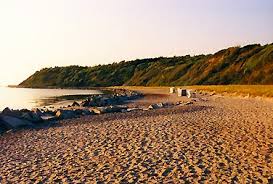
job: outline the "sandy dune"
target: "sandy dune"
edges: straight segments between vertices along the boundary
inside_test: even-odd
[[[254,181],[261,183],[273,182],[273,102],[258,99],[199,95],[199,99],[192,105],[147,111],[141,111],[99,115],[64,121],[54,127],[36,130],[24,130],[14,133],[9,133],[0,137],[0,183],[40,183],[161,183],[250,183]],[[141,91],[147,94],[144,98],[128,105],[133,106],[146,106],[155,102],[164,102],[189,101],[185,98],[179,98],[174,95],[169,95],[166,90],[150,90]]]

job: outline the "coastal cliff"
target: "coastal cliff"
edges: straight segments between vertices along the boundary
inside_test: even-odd
[[[19,85],[19,87],[41,88],[46,87],[91,87],[114,86],[128,85],[129,86],[158,86],[181,85],[191,85],[246,84],[273,84],[273,44],[270,44],[262,46],[258,44],[255,44],[242,47],[233,47],[222,50],[214,54],[193,56],[183,56],[150,58],[146,59],[139,59],[132,61],[122,62],[105,65],[100,65],[91,67],[73,66],[63,67],[45,68],[33,74]]]

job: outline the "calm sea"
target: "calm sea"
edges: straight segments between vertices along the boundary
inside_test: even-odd
[[[58,98],[58,100],[52,100],[55,99],[60,96],[69,95],[75,95],[73,96],[82,95],[97,94],[101,94],[101,91],[97,90],[89,90],[67,89],[40,89],[20,88],[16,88],[0,87],[0,111],[7,107],[14,109],[21,109],[25,108],[29,109],[37,107],[49,106],[50,105],[60,104],[65,101],[67,102],[68,101],[63,98]],[[71,102],[72,101],[74,100],[70,98]]]

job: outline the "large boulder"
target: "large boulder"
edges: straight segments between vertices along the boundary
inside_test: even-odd
[[[83,109],[82,111],[82,115],[91,115],[96,114],[94,112],[89,110],[90,109]]]
[[[53,111],[48,109],[44,109],[43,114],[41,115],[46,116],[44,115],[51,116],[55,116],[56,112]]]
[[[22,113],[21,111],[17,110],[12,110],[7,107],[2,111],[1,115],[2,114],[3,115],[16,117],[20,117]]]
[[[108,113],[123,112],[127,111],[127,106],[108,106],[106,107],[97,107],[93,109],[94,113],[99,114]]]
[[[147,108],[150,109],[156,109],[163,108],[167,105],[163,103],[158,103],[156,104],[152,104]]]
[[[96,114],[103,114],[108,112],[108,107],[95,107],[97,108],[93,108],[92,111]]]
[[[80,105],[78,102],[74,101],[71,106],[75,107],[79,107]]]
[[[3,115],[10,115],[12,112],[12,110],[7,107],[0,113]]]
[[[73,110],[76,115],[82,115],[83,111],[82,109],[77,109]]]
[[[32,112],[40,116],[44,115],[43,114],[43,112],[39,109],[37,108],[35,108],[31,110]]]
[[[89,101],[87,100],[83,100],[85,101],[82,101],[80,105],[83,107],[85,107],[89,106]]]
[[[70,119],[78,117],[76,113],[72,110],[59,110],[57,111],[55,116],[59,119]]]
[[[31,126],[33,125],[30,121],[23,119],[18,119],[20,118],[5,115],[1,115],[0,117],[0,121],[4,123],[2,124],[5,124],[5,126],[13,128],[18,128],[27,126]]]
[[[35,123],[43,121],[44,120],[40,117],[43,115],[38,115],[41,113],[36,112],[38,113],[33,112],[29,111],[31,112],[26,112],[22,113],[21,117],[24,119],[25,119],[31,122],[35,122]]]
[[[186,96],[187,94],[187,90],[186,89],[178,88],[177,93],[178,91],[178,96]]]
[[[175,89],[176,88],[172,87],[171,86],[169,94],[170,92],[171,94],[175,93]]]
[[[112,113],[117,112],[127,112],[128,107],[126,106],[110,106],[108,110],[108,111]]]
[[[187,93],[187,97],[190,98],[196,98],[196,92],[191,90],[187,90],[186,93]]]
[[[128,107],[127,112],[138,111],[142,111],[143,109],[142,108],[138,108],[134,107],[135,108],[129,108]]]
[[[56,115],[52,116],[54,115],[44,114],[41,116],[41,119],[44,121],[53,121],[57,119],[55,116]]]
[[[1,120],[0,121],[0,134],[5,132],[11,129],[13,128],[9,126],[6,124],[6,123]]]

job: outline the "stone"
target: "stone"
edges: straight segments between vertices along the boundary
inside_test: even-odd
[[[186,89],[178,88],[177,93],[178,91],[178,96],[182,97],[180,96],[186,96]]]
[[[196,98],[196,92],[195,92],[191,90],[187,90],[186,93],[187,93],[187,97],[190,98]]]
[[[110,106],[106,107],[99,107],[92,109],[96,114],[110,113],[121,112],[125,110],[127,111],[127,107],[125,106]]]
[[[85,107],[89,106],[89,102],[90,101],[86,100],[81,102],[81,106]]]
[[[78,102],[74,101],[71,106],[75,107],[75,106],[79,107],[80,105]]]
[[[23,112],[20,117],[21,118],[25,119],[32,122],[39,122],[43,121],[41,117],[42,115],[42,113],[38,112],[37,113],[30,111],[28,112]]]
[[[40,116],[44,115],[43,114],[41,110],[37,108],[35,108],[31,110],[32,112]]]
[[[4,109],[1,114],[4,115],[16,117],[20,118],[18,117],[20,117],[22,112],[18,110],[12,110],[7,107],[7,108]]]
[[[41,119],[45,121],[52,121],[56,120],[56,117],[52,115],[46,114],[45,114],[41,116]]]
[[[127,112],[138,111],[140,111],[144,109],[138,108],[129,108],[128,107]]]
[[[80,115],[82,115],[83,111],[82,109],[76,109],[74,110],[75,114]]]
[[[10,115],[12,113],[11,108],[10,110],[7,106],[2,112],[3,115]]]
[[[53,111],[48,109],[45,109],[43,115],[48,115],[55,116],[56,112]]]
[[[111,106],[107,109],[109,113],[110,112],[113,113],[116,112],[124,112],[125,109],[127,112],[127,106]]]
[[[3,115],[1,116],[0,117],[0,121],[4,122],[6,126],[14,128],[17,128],[27,126],[31,126],[33,125],[30,121],[22,119],[18,119],[20,118],[9,116]]]
[[[25,119],[32,122],[33,120],[33,119],[30,113],[25,113],[27,112],[23,113],[22,113],[21,117],[24,119]]]
[[[175,93],[175,88],[173,87],[170,88],[170,92],[171,94]]]
[[[165,107],[165,104],[161,103],[156,103],[158,104],[152,104],[147,108],[150,109],[157,109]]]
[[[211,92],[210,91],[209,96],[213,96],[217,93],[214,92]]]
[[[0,134],[5,132],[11,129],[13,127],[8,126],[6,123],[1,120],[0,121]]]
[[[95,114],[100,114],[107,113],[107,108],[105,107],[98,107],[93,109],[92,109]]]
[[[82,111],[82,115],[91,115],[96,114],[94,112],[89,110],[90,109],[83,109]]]
[[[183,105],[190,105],[194,103],[191,101],[187,102]]]
[[[77,116],[77,115],[74,111],[70,110],[59,110],[57,111],[55,116],[59,119],[70,119],[78,117]]]
[[[31,114],[34,121],[35,122],[40,122],[44,120],[41,118],[41,114],[32,112]]]

